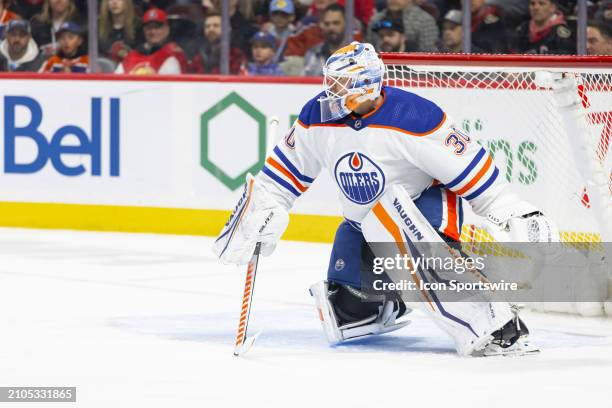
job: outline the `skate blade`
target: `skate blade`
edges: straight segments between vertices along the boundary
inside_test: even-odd
[[[518,341],[516,344],[510,347],[506,348],[497,347],[484,350],[482,355],[485,357],[491,357],[500,356],[515,357],[522,356],[539,354],[541,352],[539,348],[529,343],[523,342],[521,345]]]

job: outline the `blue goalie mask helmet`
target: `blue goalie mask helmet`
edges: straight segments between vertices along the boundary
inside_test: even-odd
[[[361,104],[369,100],[374,100],[380,95],[385,71],[385,66],[371,44],[367,43],[352,42],[352,43],[334,52],[327,60],[323,70],[324,76],[324,88],[326,96],[319,99],[321,110],[321,120],[325,122],[345,117]]]

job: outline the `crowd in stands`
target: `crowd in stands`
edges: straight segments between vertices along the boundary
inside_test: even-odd
[[[99,69],[104,72],[143,74],[220,73],[222,22],[219,0],[99,0],[98,20]],[[334,51],[345,45],[346,18],[343,0],[228,0],[231,26],[229,72],[238,75],[293,75],[320,76],[324,62]],[[87,30],[87,0],[0,0],[0,72],[87,72],[89,68]],[[576,0],[471,0],[471,51],[477,53],[576,54]],[[354,0],[353,39],[372,43],[380,52],[426,52],[457,53],[463,50],[461,0]],[[591,55],[612,55],[612,0],[588,0],[587,53]]]

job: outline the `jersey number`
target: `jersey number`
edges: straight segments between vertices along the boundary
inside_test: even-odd
[[[446,146],[450,146],[454,147],[454,153],[457,155],[462,155],[467,148],[467,146],[471,140],[469,136],[461,132],[455,130],[448,135],[444,142]]]

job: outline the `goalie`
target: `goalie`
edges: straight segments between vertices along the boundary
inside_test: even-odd
[[[374,296],[361,289],[360,275],[365,268],[371,271],[372,253],[369,243],[384,240],[384,223],[387,232],[407,228],[401,219],[380,217],[380,208],[388,208],[390,202],[398,203],[409,213],[412,220],[423,220],[429,228],[424,240],[458,242],[462,223],[462,203],[466,200],[477,214],[487,218],[508,241],[554,241],[553,227],[537,209],[510,193],[487,151],[459,129],[440,107],[428,100],[397,88],[382,85],[385,66],[370,44],[354,42],[330,55],[324,68],[324,91],[306,103],[292,128],[267,159],[264,168],[256,177],[248,176],[244,193],[230,219],[214,244],[214,252],[224,263],[247,264],[257,242],[261,242],[261,255],[270,255],[288,223],[288,212],[296,198],[305,193],[323,168],[336,181],[345,219],[336,232],[326,280],[313,285],[310,290],[317,304],[326,336],[332,344],[353,338],[392,331],[409,324],[403,317],[411,311],[397,295]],[[524,354],[538,350],[525,339],[529,331],[509,304],[500,302],[455,303],[451,306],[436,303],[429,308],[422,302],[423,309],[453,338],[459,355]],[[399,233],[395,240],[406,241]]]

